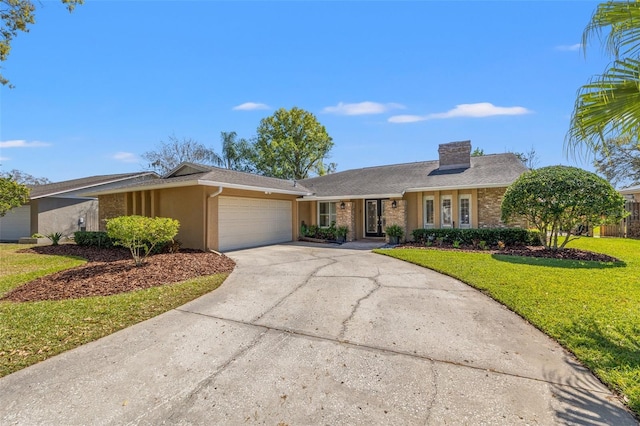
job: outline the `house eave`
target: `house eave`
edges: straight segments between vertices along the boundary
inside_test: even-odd
[[[192,186],[212,186],[232,189],[236,189],[268,193],[303,196],[310,193],[301,191],[277,189],[273,188],[234,184],[198,179],[178,182],[162,183],[121,188],[85,194],[94,196],[124,193],[147,190],[178,188]]]
[[[339,195],[323,196],[319,196],[309,195],[297,200],[298,201],[311,201],[315,200],[324,201],[338,200],[359,199],[371,199],[394,198],[402,198],[402,193],[390,193],[388,194],[377,194],[355,195]]]
[[[420,187],[408,188],[403,191],[403,194],[409,192],[411,193],[416,192],[443,191],[458,190],[476,189],[489,188],[501,188],[508,187],[511,183],[492,183],[490,184],[462,185],[444,186]]]
[[[152,171],[147,173],[142,173],[138,175],[125,177],[111,180],[95,184],[87,185],[65,190],[47,193],[33,197],[30,197],[30,200],[34,200],[42,198],[50,197],[71,192],[82,191],[82,190],[110,184],[140,177],[154,174]],[[93,197],[92,193],[85,193],[77,197],[82,198]]]

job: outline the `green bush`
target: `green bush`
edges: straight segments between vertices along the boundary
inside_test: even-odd
[[[396,224],[388,225],[385,229],[385,234],[391,237],[403,238],[404,234],[404,230],[401,226]]]
[[[311,225],[309,226],[305,236],[312,238],[328,240],[336,240],[338,235],[337,230],[333,222],[330,227],[324,228],[320,227],[316,225]]]
[[[56,233],[51,233],[45,236],[53,243],[51,244],[55,246],[59,245],[59,243],[63,236],[62,233],[58,232],[54,232]]]
[[[519,228],[493,228],[471,229],[448,228],[446,229],[416,229],[412,231],[413,240],[417,243],[426,245],[430,245],[434,242],[443,243],[452,243],[457,240],[460,245],[467,245],[478,246],[479,242],[484,241],[487,246],[497,246],[498,242],[502,242],[504,246],[533,245],[540,245],[540,238],[537,232]]]
[[[171,242],[177,233],[179,228],[179,223],[176,219],[158,217],[152,218],[134,215],[132,216],[122,216],[107,220],[107,233],[109,237],[115,240],[115,244],[125,247],[129,249],[135,262],[136,266],[141,266],[145,259],[154,249],[159,244]]]
[[[74,239],[77,245],[82,246],[90,247],[107,248],[111,248],[115,245],[113,240],[108,236],[106,232],[100,231],[78,231],[74,233]]]

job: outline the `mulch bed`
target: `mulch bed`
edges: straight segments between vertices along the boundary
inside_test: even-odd
[[[481,250],[470,247],[453,248],[451,245],[424,247],[426,246],[410,243],[406,243],[395,248],[412,248],[442,250],[467,251],[503,255],[545,258],[584,261],[609,262],[620,262],[620,260],[614,257],[599,253],[571,248],[567,248],[560,250],[554,250],[546,249],[541,246],[528,246],[510,247],[500,250]]]
[[[43,277],[25,284],[10,291],[0,299],[18,302],[71,299],[92,296],[105,296],[174,283],[198,277],[220,273],[229,273],[235,268],[235,261],[225,256],[214,253],[191,250],[182,250],[178,253],[150,255],[143,266],[136,267],[128,250],[120,248],[112,249],[101,249],[90,247],[82,247],[70,244],[56,246],[40,246],[24,250],[22,252],[52,255],[75,256],[87,259],[88,262],[84,265]]]

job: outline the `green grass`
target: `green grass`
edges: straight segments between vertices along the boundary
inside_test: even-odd
[[[570,243],[568,246],[607,254],[623,260],[619,263],[604,263],[517,257],[465,252],[411,249],[380,250],[376,252],[414,263],[459,279],[481,290],[519,314],[571,351],[610,388],[623,395],[629,406],[636,414],[640,416],[640,240],[581,238]]]
[[[57,301],[30,302],[26,303],[0,302],[0,377],[11,373],[55,355],[168,311],[215,289],[225,280],[227,274],[218,274],[169,285],[105,297],[94,297]],[[83,260],[66,257],[16,253],[23,246],[0,244],[0,294],[38,277],[82,264]]]

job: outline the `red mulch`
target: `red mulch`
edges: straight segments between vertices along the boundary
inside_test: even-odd
[[[143,266],[136,267],[128,250],[120,248],[112,249],[101,249],[70,244],[56,246],[41,246],[23,250],[23,252],[54,255],[75,256],[87,259],[88,262],[84,265],[43,277],[25,284],[10,291],[0,299],[18,302],[71,299],[92,296],[105,296],[174,283],[201,276],[231,272],[235,266],[235,262],[226,256],[208,252],[182,250],[178,253],[150,255]]]
[[[567,248],[559,250],[554,250],[546,249],[541,246],[523,246],[506,248],[501,250],[492,249],[490,250],[481,250],[468,247],[454,248],[450,245],[444,245],[440,247],[433,246],[427,247],[411,243],[407,243],[396,248],[413,248],[443,250],[468,251],[504,255],[544,258],[584,261],[609,262],[619,262],[619,259],[604,254],[571,248]]]

